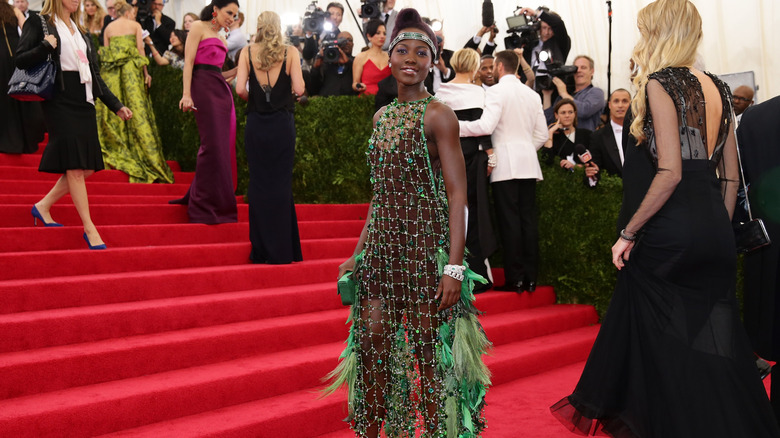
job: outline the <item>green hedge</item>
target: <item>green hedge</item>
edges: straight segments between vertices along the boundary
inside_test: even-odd
[[[611,247],[616,239],[615,222],[621,201],[622,181],[614,177],[603,177],[597,189],[584,187],[582,170],[571,173],[555,167],[543,167],[545,180],[537,185],[541,260],[539,283],[554,285],[560,302],[594,304],[601,315],[605,311],[613,290],[617,272],[611,263]],[[293,186],[296,203],[364,203],[370,200],[371,195],[365,156],[366,142],[370,135],[374,103],[372,98],[343,96],[311,98],[307,105],[296,105],[296,156]],[[199,141],[194,115],[182,113],[178,108],[182,86],[182,73],[178,69],[153,65],[149,67],[154,81],[150,92],[166,159],[178,161],[184,171],[194,171]],[[237,122],[237,136],[238,194],[246,194],[248,174],[244,149],[245,102],[235,95]],[[500,253],[491,260],[494,266],[501,266]]]

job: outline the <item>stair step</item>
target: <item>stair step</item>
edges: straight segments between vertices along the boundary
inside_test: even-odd
[[[186,193],[190,185],[189,183],[177,184],[130,184],[126,182],[104,182],[94,181],[90,177],[86,182],[86,186],[90,196],[95,195],[111,195],[119,197],[127,195],[162,195],[169,196],[173,199],[180,198]],[[0,174],[0,194],[33,194],[43,197],[52,187],[54,182],[36,180],[32,181],[10,180]]]
[[[344,308],[336,297],[334,282],[327,282],[261,289],[131,302],[48,310],[0,315],[0,352],[8,352],[49,347],[202,327],[339,309]]]
[[[186,205],[141,205],[103,204],[90,206],[90,213],[93,220],[98,226],[107,225],[169,224],[182,223],[189,223]],[[339,206],[331,206],[317,210],[315,205],[296,205],[296,210],[299,221],[305,221],[314,218],[318,220],[366,220],[367,206],[365,209],[351,205]],[[10,204],[3,207],[5,213],[0,219],[0,227],[22,227],[29,226],[31,222],[31,205]],[[80,225],[81,221],[74,207],[70,205],[55,204],[51,211],[53,218],[58,222],[68,226]],[[248,222],[248,204],[238,204],[238,222]]]
[[[314,398],[322,383],[314,376],[322,376],[334,367],[344,342],[339,342],[268,355],[259,355],[226,362],[0,401],[0,411],[8,413],[0,419],[0,428],[13,436],[68,435],[69,431],[77,431],[85,436],[121,431],[127,436],[134,436],[133,431],[123,430],[145,426],[140,432],[167,431],[155,436],[188,436],[185,431],[194,426],[190,421],[196,421],[203,436],[218,436],[221,429],[237,427],[244,431],[241,436],[282,436],[264,434],[265,419],[289,415],[289,406],[282,403],[272,404],[282,393],[289,397],[307,392]],[[486,361],[493,374],[493,385],[499,385],[553,368],[582,361],[586,357],[598,331],[598,326],[591,326],[496,347]],[[255,421],[242,415],[233,415],[245,404],[257,406],[265,400],[267,408]],[[309,429],[308,437],[333,431],[336,427],[332,418],[321,416],[310,418],[311,422],[328,421],[329,426],[320,430]],[[289,436],[291,424],[281,420],[280,424]],[[345,417],[343,411],[336,419]]]
[[[4,179],[8,179],[24,181],[49,181],[53,182],[60,178],[61,174],[40,172],[35,168],[24,166],[6,166],[0,165],[0,173]],[[129,178],[128,174],[118,170],[107,169],[96,172],[89,177],[88,181],[103,182],[129,182]],[[174,182],[178,184],[190,184],[194,177],[194,172],[173,172]]]
[[[40,163],[41,157],[40,153],[36,154],[12,154],[0,153],[0,166],[6,166],[29,167],[37,169]],[[178,162],[169,160],[166,162],[173,172],[181,172],[181,168]],[[45,148],[45,142],[44,145],[40,147],[41,151]]]
[[[91,275],[46,278],[42,279],[12,280],[0,282],[0,294],[3,298],[0,314],[61,308],[98,305],[207,294],[335,281],[338,266],[344,258],[306,261],[285,265],[253,265],[249,264],[225,266]],[[334,293],[334,301],[338,299]]]
[[[295,350],[255,356],[219,363],[57,391],[0,401],[0,428],[6,436],[21,437],[56,436],[93,436],[200,413],[322,385],[319,378],[335,367],[343,342],[308,347],[305,351]]]
[[[239,222],[215,226],[200,224],[118,225],[98,226],[101,236],[111,250],[118,248],[131,247],[186,245],[195,245],[216,243],[249,242],[249,222]],[[81,226],[54,227],[46,228],[27,226],[28,227],[0,228],[0,252],[53,251],[59,250],[82,249],[85,244],[82,237],[83,230]],[[298,225],[301,239],[358,238],[365,221],[361,220],[345,221],[299,221]]]
[[[0,265],[12,266],[16,269],[0,270],[0,280],[39,279],[43,278],[130,272],[236,265],[243,265],[250,263],[249,256],[252,245],[248,242],[222,243],[194,245],[176,245],[152,247],[127,247],[113,248],[103,251],[93,251],[86,248],[83,241],[81,249],[60,251],[33,251],[17,253],[0,253]],[[348,258],[354,251],[357,238],[342,238],[340,239],[313,239],[301,241],[302,253],[305,260],[314,260],[329,257],[337,257]],[[47,267],[42,271],[41,266]]]
[[[100,438],[148,438],[171,437],[203,438],[224,437],[242,438],[273,437],[311,437],[326,431],[342,429],[341,433],[332,437],[354,438],[355,434],[348,430],[342,430],[348,426],[342,419],[347,417],[345,392],[339,392],[326,398],[319,398],[317,392],[307,389],[278,396],[221,409],[104,435]]]
[[[300,349],[302,353],[323,344],[341,342],[347,337],[348,330],[345,324],[348,314],[347,308],[312,313],[145,335],[11,353],[0,356],[0,400],[160,373],[233,360],[250,356],[276,354],[287,350]]]
[[[175,199],[171,196],[163,194],[159,195],[125,195],[121,197],[122,204],[167,205],[169,200]],[[0,205],[11,204],[32,205],[38,202],[42,196],[37,194],[0,194]],[[89,193],[89,205],[112,204],[117,204],[117,195],[96,195]],[[58,201],[59,204],[72,205],[72,199],[69,194]],[[236,196],[237,203],[246,203],[243,195]]]

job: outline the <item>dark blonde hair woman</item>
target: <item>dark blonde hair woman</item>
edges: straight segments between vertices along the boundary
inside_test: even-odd
[[[633,214],[612,249],[614,265],[620,270],[615,292],[575,392],[551,407],[554,415],[570,429],[585,434],[605,433],[615,437],[779,437],[780,430],[759,377],[735,297],[736,253],[731,220],[739,179],[729,87],[715,76],[693,68],[696,51],[702,36],[702,21],[694,5],[686,0],[658,0],[640,10],[637,21],[640,37],[632,56],[638,70],[634,83],[638,91],[633,103],[635,120],[630,128],[639,145],[625,149],[623,208]]]
[[[104,17],[106,16],[106,12],[98,0],[84,0],[84,26],[88,32],[94,35],[100,35],[104,22]]]
[[[129,120],[133,113],[113,95],[100,77],[96,51],[85,29],[78,24],[80,16],[79,0],[47,0],[40,14],[46,21],[49,34],[44,36],[43,24],[39,17],[32,17],[25,24],[17,50],[16,66],[20,68],[30,68],[42,63],[50,54],[57,67],[54,97],[43,102],[43,109],[50,140],[43,153],[38,171],[63,174],[46,196],[32,206],[32,214],[36,222],[40,220],[47,226],[62,226],[51,219],[50,208],[66,194],[70,194],[83,225],[84,231],[83,237],[90,249],[106,249],[105,245],[90,215],[85,179],[104,167],[97,129],[95,106],[95,99],[99,98],[108,108],[123,120]]]
[[[305,92],[298,50],[286,43],[282,29],[279,15],[271,11],[265,11],[258,16],[255,41],[241,50],[238,62],[237,83],[236,89],[239,96],[248,101],[245,135],[245,146],[250,178],[248,191],[251,250],[250,259],[255,263],[284,264],[302,260],[301,248],[292,190],[292,175],[295,151],[294,94],[301,95]]]

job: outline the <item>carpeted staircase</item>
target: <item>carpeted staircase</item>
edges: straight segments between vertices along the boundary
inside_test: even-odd
[[[346,415],[344,393],[324,399],[317,398],[322,377],[335,366],[347,335],[346,312],[334,291],[338,264],[351,254],[367,214],[367,205],[301,205],[297,207],[305,262],[279,266],[249,264],[247,204],[239,203],[239,223],[211,226],[187,223],[186,207],[166,204],[185,193],[192,176],[171,163],[177,183],[169,185],[128,184],[126,174],[112,170],[99,172],[87,181],[92,215],[109,250],[88,251],[75,209],[67,198],[53,208],[52,215],[64,228],[33,227],[30,208],[52,185],[57,176],[37,173],[38,155],[0,155],[0,437],[91,436],[160,437],[350,437],[343,419]],[[487,362],[495,377],[488,398],[486,437],[568,436],[545,409],[571,390],[598,330],[595,309],[582,305],[556,305],[553,289],[541,286],[534,294],[488,292],[478,296],[477,305],[485,313],[481,320],[495,347]]]

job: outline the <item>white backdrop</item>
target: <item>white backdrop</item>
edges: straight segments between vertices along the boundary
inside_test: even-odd
[[[775,20],[780,16],[780,0],[693,0],[703,18],[704,38],[700,48],[701,59],[706,69],[717,74],[754,71],[759,88],[755,100],[760,101],[780,94],[780,75],[771,72],[780,72],[780,40],[774,33]],[[568,63],[578,54],[588,54],[596,61],[595,85],[607,89],[608,34],[607,6],[604,0],[547,0],[543,2],[523,4],[535,8],[541,4],[548,6],[562,16],[572,39],[572,46]],[[445,48],[457,50],[480,26],[481,0],[444,0],[428,1],[397,0],[396,9],[415,6],[422,15],[443,20],[446,40]],[[614,0],[613,7],[612,88],[630,88],[628,61],[637,38],[636,13],[650,0]],[[244,29],[247,34],[253,33],[255,18],[264,10],[301,15],[310,1],[304,0],[238,0],[247,18]],[[164,12],[175,19],[178,28],[185,12],[200,12],[207,0],[169,0]],[[510,16],[521,0],[493,0],[496,21],[502,31],[499,35],[501,48],[506,27],[505,17]],[[347,11],[340,29],[352,32],[355,39],[357,52],[363,45],[357,26]],[[40,9],[41,0],[30,0],[32,9]],[[349,0],[353,9],[359,9],[360,0]],[[329,1],[319,0],[319,6],[324,8]],[[346,0],[338,0],[347,7]]]

